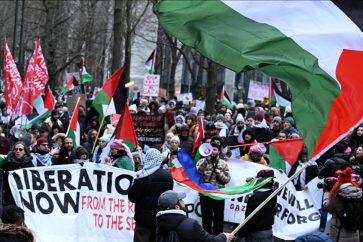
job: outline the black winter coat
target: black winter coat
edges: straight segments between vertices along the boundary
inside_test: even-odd
[[[277,201],[277,196],[274,196],[270,201],[255,214],[237,234],[243,237],[247,233],[260,231],[272,229],[272,225],[274,224],[274,220]],[[245,216],[249,216],[261,203],[274,192],[274,188],[266,188],[266,184],[265,186],[258,189],[253,192],[252,196],[248,199],[246,211]]]
[[[156,217],[157,223],[157,238],[156,242],[166,241],[167,235],[169,232],[174,231],[178,234],[180,242],[225,242],[227,238],[225,234],[220,234],[216,236],[211,235],[203,229],[203,228],[195,219],[187,218],[185,212],[181,210],[166,210],[158,213]],[[164,240],[160,239],[164,237]]]
[[[129,191],[128,196],[129,200],[135,204],[135,213],[134,218],[136,222],[144,226],[155,228],[156,224],[155,217],[158,210],[158,199],[161,194],[166,191],[173,189],[173,180],[171,176],[169,171],[159,168],[156,172],[146,177],[139,179],[135,179]]]

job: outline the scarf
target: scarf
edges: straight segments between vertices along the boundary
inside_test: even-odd
[[[142,170],[138,171],[136,174],[135,180],[138,179],[140,179],[148,176],[152,174],[158,170],[161,166],[163,159],[161,153],[156,149],[152,148],[147,151],[143,160],[143,166]]]
[[[52,157],[49,153],[43,154],[37,153],[33,153],[33,160],[32,160],[34,167],[37,167],[38,165],[38,161],[43,166],[51,166],[52,164]]]

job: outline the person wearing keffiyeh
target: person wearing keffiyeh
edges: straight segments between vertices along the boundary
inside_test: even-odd
[[[135,213],[134,218],[136,222],[136,225],[134,233],[134,242],[142,242],[155,241],[155,237],[156,223],[155,218],[158,211],[158,197],[165,191],[173,189],[173,180],[169,171],[162,168],[162,163],[163,159],[161,153],[157,149],[151,148],[146,152],[143,162],[142,170],[138,171],[129,191],[128,196],[129,200],[135,204]]]

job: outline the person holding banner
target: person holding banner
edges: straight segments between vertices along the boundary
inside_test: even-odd
[[[182,242],[187,241],[214,242],[223,242],[232,241],[235,237],[231,234],[225,233],[221,233],[215,236],[211,235],[206,231],[202,227],[197,221],[186,216],[186,208],[182,198],[186,198],[186,193],[178,193],[172,190],[168,190],[161,194],[158,200],[158,205],[161,211],[157,213],[156,217],[157,229],[157,242],[167,242],[178,241]]]
[[[173,179],[170,174],[170,172],[161,167],[163,159],[161,154],[157,149],[151,148],[146,153],[143,162],[143,166],[142,170],[138,171],[129,191],[128,196],[129,200],[135,204],[135,213],[134,218],[136,222],[134,234],[134,242],[155,242],[155,237],[156,223],[155,219],[158,209],[158,198],[165,191],[173,189]]]

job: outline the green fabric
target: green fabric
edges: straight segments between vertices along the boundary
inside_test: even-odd
[[[173,35],[183,43],[196,49],[206,57],[224,66],[237,72],[255,69],[259,70],[273,77],[281,79],[289,85],[293,98],[292,107],[298,130],[304,138],[310,154],[314,151],[315,145],[327,122],[333,101],[340,92],[338,83],[319,67],[317,58],[302,48],[293,40],[286,36],[273,26],[256,22],[241,15],[218,0],[162,0],[154,6],[154,11],[157,16],[162,27],[169,33]]]
[[[5,155],[0,155],[0,168],[2,168],[5,162],[7,156]]]
[[[123,156],[119,158],[116,161],[114,166],[116,166],[116,167],[132,171],[134,171],[134,169],[131,161],[129,157],[127,156]]]
[[[285,173],[286,171],[286,162],[280,155],[275,148],[271,145],[269,145],[269,162],[270,160],[269,166],[272,168],[278,169],[282,169]]]
[[[97,95],[92,103],[92,105],[97,111],[99,115],[99,122],[101,123],[104,116],[103,107],[103,105],[109,105],[109,104],[111,100],[109,96],[102,90],[97,94]]]

